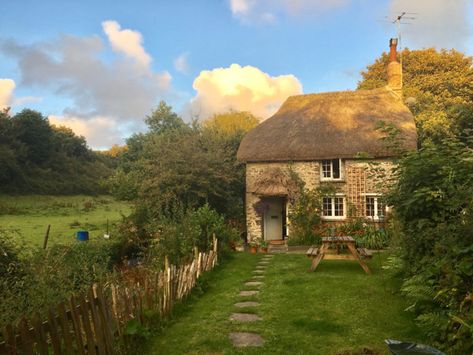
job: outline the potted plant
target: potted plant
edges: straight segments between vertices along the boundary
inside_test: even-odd
[[[234,250],[240,252],[244,251],[244,249],[243,240],[240,238],[234,242]]]
[[[255,241],[251,241],[249,244],[250,249],[250,253],[254,253],[253,254],[257,252],[258,247],[258,243]]]
[[[260,249],[260,252],[263,253],[267,253],[268,251],[268,242],[264,240],[262,241],[261,241],[259,245]]]

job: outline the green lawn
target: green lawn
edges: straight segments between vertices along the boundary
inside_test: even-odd
[[[368,263],[373,272],[373,276],[366,275],[358,264],[352,261],[322,261],[315,273],[308,273],[309,261],[304,255],[276,255],[267,269],[264,284],[259,295],[253,298],[243,298],[237,295],[244,287],[244,282],[250,279],[251,273],[261,256],[242,253],[234,256],[206,276],[203,282],[205,292],[198,294],[194,293],[186,302],[175,309],[173,317],[160,332],[152,337],[146,349],[148,354],[212,354],[217,353],[272,354],[336,354],[345,350],[347,355],[368,347],[383,354],[388,353],[382,341],[386,338],[419,341],[423,337],[413,323],[412,317],[403,310],[407,305],[397,291],[397,281],[389,278],[380,267],[385,255],[377,256]],[[244,299],[260,301],[262,306],[247,311],[258,313],[264,320],[256,323],[239,324],[228,320],[231,313],[240,311],[233,304]],[[239,350],[233,348],[227,337],[230,331],[247,331],[260,333],[267,343],[261,348],[247,348]]]
[[[6,231],[27,244],[34,246],[42,245],[47,226],[51,225],[49,243],[69,243],[75,240],[75,232],[79,230],[88,230],[91,239],[102,237],[105,232],[108,218],[110,228],[121,219],[122,215],[130,214],[130,207],[128,203],[114,200],[111,196],[98,196],[94,197],[81,195],[73,196],[56,196],[40,195],[14,196],[0,195],[0,229]]]

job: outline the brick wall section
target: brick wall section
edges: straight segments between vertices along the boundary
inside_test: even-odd
[[[248,163],[246,167],[246,217],[248,240],[262,239],[262,217],[255,211],[254,206],[260,200],[260,196],[254,193],[257,188],[259,181],[263,179],[265,175],[269,174],[276,168],[285,171],[291,169],[296,172],[305,183],[308,189],[316,188],[320,183],[320,162],[295,162],[291,163],[281,162],[267,163]],[[353,193],[353,189],[350,190],[347,185],[347,170],[355,168],[363,168],[365,171],[365,193],[383,193],[382,189],[378,186],[381,181],[386,188],[387,178],[377,179],[373,177],[373,169],[382,170],[389,176],[393,164],[390,160],[382,159],[377,159],[368,161],[364,160],[344,160],[344,167],[345,179],[339,182],[335,182],[338,192],[345,194],[348,200],[350,199],[349,192]],[[363,206],[358,206],[359,209],[363,209]]]

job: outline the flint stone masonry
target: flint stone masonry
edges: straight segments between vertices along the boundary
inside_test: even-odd
[[[244,290],[239,293],[240,296],[251,296],[258,295],[259,293],[259,291],[255,290]]]
[[[230,340],[235,347],[244,347],[253,346],[258,347],[263,345],[264,344],[264,340],[263,339],[260,335],[253,333],[236,332],[234,333],[230,333],[229,336]]]
[[[234,321],[245,322],[253,322],[262,320],[262,318],[257,315],[249,313],[234,313],[230,316],[230,320]]]
[[[246,164],[246,211],[247,223],[248,241],[263,240],[263,217],[256,212],[254,205],[260,201],[261,197],[256,192],[260,181],[265,179],[266,175],[275,169],[280,169],[284,171],[291,169],[303,180],[307,189],[312,189],[320,186],[320,161],[311,161],[307,162],[255,162]],[[394,166],[392,161],[388,159],[373,159],[369,162],[353,159],[344,159],[344,166],[343,171],[346,173],[348,169],[361,167],[368,169],[372,167],[371,163],[376,163],[376,169],[382,169],[390,176],[390,170]],[[366,180],[366,193],[384,193],[376,187],[378,182],[373,178],[368,177]],[[334,182],[337,192],[347,196],[348,190],[346,176],[344,180]],[[290,227],[287,235],[290,239]],[[289,205],[287,210],[291,211],[291,205]],[[284,186],[279,189],[285,190]],[[331,224],[336,222],[327,221]]]

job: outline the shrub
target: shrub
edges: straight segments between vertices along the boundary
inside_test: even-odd
[[[212,246],[212,240],[214,233],[218,241],[218,250],[220,254],[228,252],[232,244],[239,239],[239,230],[225,222],[224,217],[218,213],[207,204],[197,209],[187,210],[176,208],[170,214],[173,217],[159,216],[152,218],[147,208],[142,208],[138,206],[132,216],[124,221],[121,227],[122,243],[126,256],[130,258],[144,258],[146,262],[161,268],[164,256],[167,256],[171,262],[176,264],[191,256],[195,246],[201,251],[208,251]]]
[[[2,298],[0,305],[0,324],[17,321],[20,316],[27,315],[37,311],[43,313],[47,311],[48,307],[65,300],[73,294],[79,292],[104,279],[112,270],[117,261],[118,242],[109,241],[96,242],[78,243],[70,246],[54,245],[46,250],[40,249],[35,250],[25,258],[14,258],[17,272],[12,272],[11,267],[9,273],[2,273],[0,277],[0,294]]]
[[[388,199],[395,208],[400,232],[400,241],[407,279],[402,290],[412,301],[412,305],[409,309],[416,313],[419,324],[427,331],[435,345],[454,354],[470,353],[473,348],[473,309],[472,305],[473,275],[473,174],[473,150],[464,144],[453,140],[446,140],[436,145],[426,145],[417,152],[410,153],[400,161],[398,172],[399,182]]]

